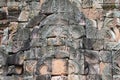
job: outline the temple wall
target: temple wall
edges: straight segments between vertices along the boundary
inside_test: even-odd
[[[120,0],[0,0],[0,80],[120,80],[120,23]]]

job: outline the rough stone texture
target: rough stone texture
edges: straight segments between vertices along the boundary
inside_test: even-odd
[[[68,68],[67,64],[68,64],[67,60],[62,59],[64,60],[60,59],[53,59],[52,62],[52,75],[65,75],[69,73],[67,73],[68,71],[67,66]]]
[[[120,0],[0,0],[0,80],[120,80],[120,8]]]
[[[67,80],[67,77],[65,76],[54,76],[56,77],[52,77],[51,80]]]

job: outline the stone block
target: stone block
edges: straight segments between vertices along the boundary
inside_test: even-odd
[[[25,73],[32,74],[36,71],[36,67],[37,61],[35,60],[26,60],[28,61],[24,61],[24,67],[25,71],[24,69]]]
[[[25,57],[23,53],[21,51],[20,53],[11,55],[8,56],[6,64],[9,65],[22,65],[25,59]]]
[[[22,66],[9,66],[8,69],[7,75],[12,75],[15,74],[13,75],[18,75],[22,74],[23,69]]]
[[[1,0],[0,3],[0,7],[6,6],[7,4],[5,0]]]
[[[29,39],[30,37],[30,29],[26,28],[22,28],[23,26],[22,27],[18,27],[17,31],[14,35],[14,36],[13,40],[16,41],[25,41]]]
[[[15,75],[17,76],[3,76],[1,80],[22,80],[22,77],[20,76]]]
[[[34,9],[34,10],[40,10],[40,2],[37,2],[37,1],[31,2],[31,5],[30,5],[31,9]],[[41,0],[42,1],[42,0]],[[44,1],[44,0],[43,1]]]
[[[52,46],[42,46],[40,51],[41,53],[40,52],[41,55],[39,56],[47,56],[54,55],[55,51],[56,51],[56,47]]]
[[[100,65],[100,71],[99,75],[100,73],[103,77],[107,76],[111,77],[112,75],[112,67],[111,63],[105,63],[101,62]]]
[[[0,66],[6,65],[6,61],[8,56],[6,51],[4,49],[0,48]]]
[[[73,12],[74,6],[71,5],[70,1],[61,1],[61,2],[58,0],[53,3],[53,1],[47,2],[49,1],[45,1],[42,5],[41,8],[42,12],[47,13],[60,12]],[[46,3],[46,4],[45,5],[45,3]],[[60,7],[61,6],[63,7]],[[76,7],[75,8],[76,10]]]
[[[99,53],[98,51],[90,50],[86,50],[84,51],[85,61],[87,61],[89,63],[99,63],[100,60]]]
[[[120,73],[120,69],[119,71],[120,67],[120,55],[118,54],[120,54],[119,50],[117,51],[112,51],[112,61],[113,73],[115,75],[119,75]]]
[[[113,80],[113,76],[111,75],[102,75],[102,80]]]
[[[31,42],[30,43],[31,47],[39,47],[43,46],[43,42],[44,44],[45,42],[46,41],[39,38],[32,38]]]
[[[40,34],[38,33],[39,31],[39,26],[35,26],[31,32],[30,39],[31,37],[31,42],[30,43],[31,47],[40,47],[44,45],[42,44],[46,42],[46,39],[42,39],[40,38]]]
[[[68,74],[68,68],[67,70],[68,66],[68,61],[65,59],[53,59],[52,62],[52,75],[64,75]]]
[[[89,38],[100,39],[104,39],[106,33],[104,29],[99,30],[95,27],[89,27],[89,25],[86,29],[86,37]],[[92,23],[92,25],[93,25],[93,24]]]
[[[77,39],[78,39],[85,36],[85,30],[83,26],[79,25],[70,25],[70,33],[72,37],[72,38]]]
[[[83,46],[85,49],[94,50],[102,50],[104,47],[104,40],[102,39],[94,39],[87,38],[83,39]]]
[[[68,75],[68,80],[86,80],[86,76],[82,75],[77,75],[71,74],[73,75]]]
[[[82,0],[82,8],[90,8],[94,5],[93,4],[92,0]]]
[[[83,41],[82,39],[76,39],[78,40],[73,40],[72,45],[75,49],[83,48],[83,43],[82,45]]]
[[[65,38],[48,38],[47,41],[47,45],[50,46],[61,46],[65,44],[62,42],[64,39]]]
[[[105,62],[110,62],[108,63],[112,62],[112,51],[100,51],[99,53],[100,61]]]
[[[68,74],[84,74],[84,68],[85,68],[84,64],[84,60],[78,60],[80,61],[73,60],[69,60],[68,63],[69,63],[68,66]]]
[[[41,53],[41,49],[36,47],[37,48],[31,48],[30,50],[24,51],[25,59],[27,60],[36,59],[42,57],[44,55]]]
[[[28,21],[29,17],[29,13],[30,12],[26,11],[23,10],[20,14],[18,20],[19,21]]]
[[[85,67],[85,74],[91,74],[89,75],[99,74],[100,70],[100,65],[98,64],[93,64],[91,63],[86,66]],[[88,66],[88,67],[87,68],[87,66]]]
[[[19,3],[14,1],[15,2],[9,2],[11,1],[7,2],[7,6],[9,11],[16,11],[14,10],[18,11],[19,7]]]
[[[74,50],[76,51],[72,53],[68,53],[70,54],[70,57],[69,58],[73,60],[79,61],[80,60],[84,60],[84,50],[82,49],[78,49],[80,50]]]
[[[51,75],[41,75],[39,76],[38,77],[37,75],[36,80],[51,80]]]
[[[32,76],[24,76],[22,80],[36,80],[36,75],[35,78],[32,74]]]
[[[49,57],[43,57],[45,58],[40,58],[37,62],[36,67],[36,71],[37,75],[46,75],[50,74],[51,76],[52,68],[52,59]]]
[[[69,58],[70,53],[69,55],[70,52],[70,47],[66,46],[58,46],[60,47],[56,47],[54,50],[55,59],[56,58],[58,59]]]
[[[53,26],[54,28],[53,30],[52,28],[51,34],[47,34],[49,35],[46,37],[51,38],[59,36],[62,38],[65,38],[66,36],[65,34],[64,36],[63,30],[64,32],[64,27],[66,26],[60,27],[62,26],[56,26],[58,27]],[[47,22],[50,24],[52,22]],[[54,23],[53,22],[53,24],[54,24]]]
[[[105,80],[100,78],[102,77],[101,76],[96,74],[92,75],[87,75],[86,80]],[[106,80],[108,80],[108,79],[104,79]]]
[[[7,18],[7,13],[4,11],[0,10],[0,20],[8,19]]]
[[[12,43],[15,32],[17,32],[18,24],[18,22],[10,22],[9,27],[10,32],[9,35],[9,41],[10,39],[9,43],[10,43],[10,40]],[[13,45],[11,45],[11,46],[12,46]],[[9,44],[9,45],[10,45],[10,44]]]
[[[15,42],[11,42],[11,47],[12,47],[10,51],[11,52],[15,53],[21,49],[24,45],[23,41],[13,41]]]
[[[113,75],[113,80],[120,80],[120,75]]]
[[[1,66],[0,69],[0,75],[2,75],[6,74],[6,72],[4,66]]]
[[[107,50],[119,50],[120,46],[117,42],[109,42],[105,41],[104,44],[104,49]]]
[[[100,65],[100,72],[102,79],[103,80],[112,80],[112,67],[111,63],[105,63],[101,62]]]
[[[50,79],[53,80],[68,80],[67,77],[68,76],[54,76]]]

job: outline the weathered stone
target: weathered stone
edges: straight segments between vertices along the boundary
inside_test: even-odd
[[[83,43],[82,45],[83,41],[82,39],[76,39],[78,40],[73,40],[73,43],[72,44],[75,49],[83,48]]]
[[[44,55],[44,58],[40,58],[37,63],[36,66],[36,73],[39,75],[44,75],[51,74],[52,70],[52,58],[51,60],[52,57],[51,56],[47,57],[49,56],[45,57]]]
[[[69,60],[68,69],[68,73],[71,74],[84,74],[84,66],[85,68],[84,64],[84,60],[78,60],[80,61],[74,60]]]
[[[2,48],[0,48],[0,66],[6,65],[7,56],[7,52]]]
[[[39,38],[33,38],[30,43],[31,47],[41,47],[45,41],[46,40],[43,40]]]
[[[40,10],[40,2],[35,1],[30,3],[32,4],[30,5],[31,9]]]
[[[93,1],[91,0],[82,0],[82,7],[85,8],[91,8],[93,4]]]
[[[67,60],[63,59],[53,59],[52,62],[52,75],[62,75],[60,74],[64,75],[68,74],[68,68],[67,70],[68,64]],[[58,67],[59,67],[59,68],[58,69]]]
[[[1,0],[0,3],[0,7],[6,6],[7,4],[5,0]]]
[[[96,9],[101,7],[104,0],[47,0],[9,0],[7,4],[5,12],[7,16],[8,20],[0,20],[0,31],[2,31],[6,27],[10,27],[5,29],[4,34],[0,32],[0,37],[3,34],[1,45],[5,50],[5,52],[0,51],[0,79],[3,80],[110,80],[119,79],[120,69],[119,70],[120,64],[119,51],[119,25],[116,21],[120,22],[119,19],[119,12],[115,13],[113,10],[103,12],[103,9]],[[112,30],[111,25],[117,29],[117,33]],[[109,20],[108,17],[115,17],[115,19],[111,18]],[[111,32],[109,35],[109,31],[113,32],[113,35]],[[113,53],[113,50],[118,51]],[[116,5],[112,4],[114,8]],[[2,18],[5,16],[0,15]],[[86,7],[88,9],[82,9]],[[3,54],[3,53],[5,53],[5,58]],[[6,11],[8,7],[8,12]],[[16,21],[14,24],[14,19]],[[22,67],[22,72],[20,71]],[[0,3],[6,2],[2,0],[3,2]],[[0,12],[2,8],[1,6]],[[106,16],[107,18],[108,20],[106,20]],[[8,74],[5,73],[8,72]],[[40,1],[40,6],[39,4]],[[8,51],[8,56],[7,54]]]
[[[112,62],[112,51],[100,51],[99,53],[100,61],[105,62]]]
[[[30,36],[31,38],[31,42],[30,43],[31,47],[39,47],[44,46],[41,44],[45,43],[45,40],[41,39],[39,33],[38,34],[39,28],[39,26],[35,26],[32,31]]]
[[[70,29],[70,33],[74,39],[77,39],[85,36],[85,31],[83,26],[77,25],[71,25]]]
[[[86,31],[86,37],[89,38],[100,39],[104,39],[105,35],[105,33],[106,33],[104,29],[99,30],[95,27],[91,27],[87,26]]]
[[[84,54],[85,56],[85,60],[89,63],[99,63],[100,60],[99,53],[98,51],[89,50],[85,50]]]
[[[105,63],[101,62],[100,65],[100,74],[107,75],[111,75],[112,69],[112,65],[109,63]]]
[[[42,46],[41,49],[41,54],[48,55],[53,54],[55,53],[55,49],[57,48],[50,46],[45,47],[47,46]],[[41,55],[41,56],[42,56],[43,55]]]
[[[84,50],[80,49],[79,50],[75,50],[75,52],[71,53],[70,51],[70,57],[69,58],[73,60],[77,60],[79,63],[79,60],[84,60]]]
[[[18,22],[10,22],[9,26],[9,30],[11,31],[10,34],[13,34],[9,36],[11,37],[12,35],[12,38],[14,34],[17,30],[18,26]],[[11,41],[11,38],[10,39]]]
[[[15,75],[17,76],[3,76],[1,80],[22,80],[22,77],[20,76]]]
[[[23,53],[24,52],[20,52],[17,54],[9,55],[7,59],[7,60],[6,64],[9,65],[22,65],[25,59],[25,57]]]
[[[99,74],[100,70],[100,65],[98,64],[88,64],[88,73],[87,71],[87,67],[85,70],[85,75],[86,73],[91,74]]]
[[[69,0],[66,1],[64,0],[60,2],[59,0],[54,1],[52,0],[48,1],[50,2],[46,1],[45,1],[43,5],[41,6],[42,12],[48,13],[59,12],[73,12],[74,10],[72,9],[76,9],[76,6],[75,8],[73,4],[72,6]],[[62,7],[61,8],[61,6],[62,6]]]
[[[32,76],[34,75],[30,76],[24,76],[22,80],[36,80],[36,76]]]
[[[32,28],[39,24],[41,23],[39,22],[43,23],[41,22],[48,16],[42,13],[41,13],[35,16],[30,20],[26,26],[26,28]],[[40,25],[40,27],[41,27],[41,26]]]
[[[104,49],[107,50],[119,50],[120,45],[116,42],[104,42]]]
[[[83,39],[83,46],[85,49],[94,50],[102,50],[104,46],[104,40],[102,39],[94,39],[87,38]]]
[[[36,80],[51,80],[51,75],[39,75],[41,76],[37,76]]]
[[[95,9],[99,6],[98,4],[96,8],[95,5],[91,8],[86,8],[82,10],[82,11],[88,19],[90,19],[93,23],[92,27],[93,26],[96,27],[97,29],[97,25],[98,26],[96,22],[98,21],[96,20],[100,18],[99,17],[101,13],[100,14],[100,9],[98,10],[99,9]],[[94,21],[96,25],[96,26],[94,26]],[[89,27],[88,25],[87,27]],[[90,15],[89,16],[89,14],[90,14]]]
[[[52,80],[67,80],[67,77],[65,76],[55,76],[50,79]]]
[[[7,72],[6,71],[5,66],[1,66],[0,69],[0,75],[6,75]]]
[[[40,58],[43,54],[41,53],[41,49],[39,48],[31,48],[30,50],[24,51],[24,55],[26,60],[31,60],[36,58]]]
[[[54,52],[55,58],[59,59],[62,58],[69,58],[70,53],[69,55],[70,52],[70,48],[67,46],[58,46],[60,47],[56,47],[54,50],[56,51]]]
[[[112,59],[113,65],[112,63],[113,70],[113,74],[116,75],[120,74],[120,64],[119,59],[120,61],[120,55],[119,50],[117,51],[113,51],[112,54]]]
[[[108,80],[112,80],[112,65],[109,63],[102,63],[101,61],[100,66],[100,74],[102,75],[102,79]]]
[[[29,16],[29,12],[27,11],[22,11],[20,14],[19,19],[18,17],[18,21],[28,21]]]
[[[29,74],[33,74],[36,70],[36,65],[37,61],[35,60],[28,60],[24,62],[24,67],[25,71],[24,69],[25,74],[28,73]]]
[[[64,38],[48,38],[47,41],[47,45],[50,46],[61,46],[65,44],[61,42],[63,41],[61,40],[64,40]]]
[[[18,75],[22,74],[22,67],[20,66],[9,66],[8,69],[7,75],[14,75],[12,74]]]
[[[0,20],[7,19],[7,13],[4,11],[0,10]]]
[[[14,41],[18,40],[19,41],[24,41],[29,39],[30,35],[30,30],[28,28],[24,28],[20,27],[17,29],[17,31],[13,39]]]
[[[2,48],[7,49],[8,36],[8,29],[9,31],[8,27],[4,29],[3,34],[4,35],[1,41],[1,45],[2,43],[1,47],[4,47]]]
[[[101,79],[100,75],[94,74],[96,75],[87,75],[87,76],[86,80],[103,80],[105,79]],[[106,78],[105,80],[107,80]]]
[[[119,80],[120,79],[120,75],[113,75],[113,80]]]
[[[73,75],[68,75],[68,80],[86,80],[86,76],[82,75],[77,75],[71,74]]]
[[[11,52],[15,53],[19,51],[24,45],[23,41],[13,41],[15,42],[11,42],[12,49]]]
[[[8,10],[10,11],[14,10],[18,10],[19,8],[19,3],[17,2],[7,2]]]

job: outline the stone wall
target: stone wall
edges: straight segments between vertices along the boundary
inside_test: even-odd
[[[120,17],[120,1],[118,0],[1,0],[0,3],[0,43],[1,41],[0,48],[0,80],[120,80],[120,61],[119,63],[120,57]]]

